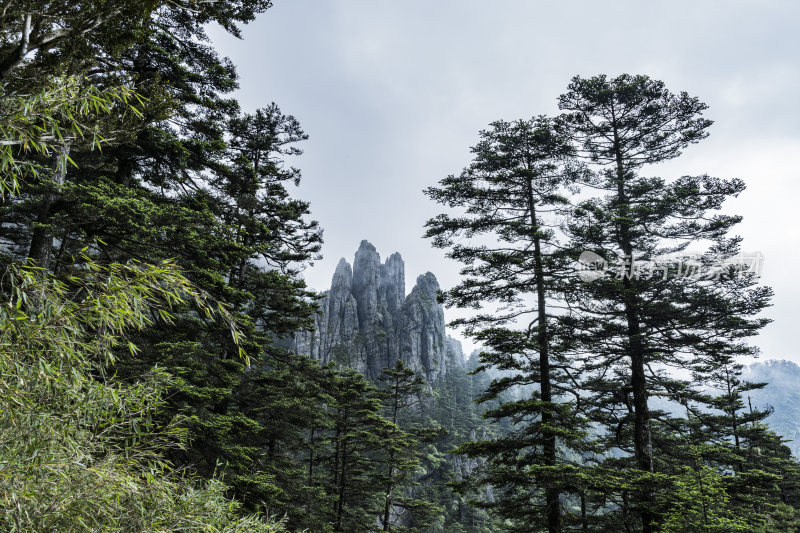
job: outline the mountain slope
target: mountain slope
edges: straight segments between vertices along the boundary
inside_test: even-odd
[[[775,411],[767,418],[767,422],[773,430],[787,440],[787,444],[795,457],[800,457],[800,366],[792,362],[783,360],[768,360],[749,365],[745,370],[743,377],[751,382],[765,382],[769,383],[763,389],[752,391],[749,396],[753,408],[764,409],[771,407]]]

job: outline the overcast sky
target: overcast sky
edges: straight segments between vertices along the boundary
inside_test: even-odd
[[[237,95],[246,111],[276,102],[285,113],[295,115],[311,138],[301,146],[306,152],[292,163],[302,169],[303,181],[295,195],[311,202],[312,215],[324,227],[324,258],[304,273],[311,287],[326,290],[340,256],[351,261],[361,239],[372,241],[384,259],[397,250],[405,260],[408,291],[417,275],[431,270],[446,289],[458,280],[458,266],[422,238],[424,222],[440,209],[421,190],[467,165],[479,131],[496,119],[510,120],[557,112],[557,99],[573,75],[639,73],[663,80],[671,91],[686,91],[710,105],[705,115],[715,121],[708,139],[688,149],[680,159],[647,170],[663,177],[706,173],[720,177],[744,179],[749,189],[728,208],[745,217],[737,232],[744,237],[743,251],[764,253],[764,280],[776,293],[768,316],[774,320],[753,343],[762,348],[762,358],[785,358],[800,362],[796,341],[800,321],[800,1],[571,1],[275,0],[275,6],[247,27],[241,41],[212,28],[213,43],[238,66],[241,87]],[[457,315],[446,310],[448,320]]]

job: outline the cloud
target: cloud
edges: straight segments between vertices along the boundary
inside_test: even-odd
[[[556,99],[573,75],[644,73],[665,81],[672,91],[685,90],[711,105],[707,115],[716,121],[709,139],[688,150],[683,158],[656,170],[666,176],[685,171],[743,178],[750,188],[732,206],[746,217],[741,225],[746,248],[762,249],[767,259],[765,280],[775,287],[774,323],[757,340],[768,355],[799,360],[790,335],[800,302],[794,270],[800,259],[796,201],[800,110],[795,92],[800,82],[796,30],[800,4],[792,1],[600,1],[410,1],[406,2],[283,0],[247,28],[240,42],[212,28],[211,39],[237,64],[241,78],[240,99],[247,110],[274,102],[299,119],[311,137],[299,162],[305,177],[298,194],[312,203],[312,210],[325,229],[325,258],[305,274],[311,286],[326,289],[339,257],[349,257],[364,237],[386,253],[401,251],[411,286],[417,274],[431,269],[446,288],[458,280],[458,266],[421,239],[424,221],[439,210],[420,191],[468,164],[479,131],[495,119],[512,119],[556,112]]]

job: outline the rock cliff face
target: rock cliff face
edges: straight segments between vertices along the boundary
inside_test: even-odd
[[[467,361],[460,341],[448,335],[446,336],[447,349],[447,353],[448,365],[462,368],[466,367]]]
[[[351,366],[371,378],[379,376],[384,368],[393,366],[398,359],[403,360],[430,382],[439,378],[446,371],[447,345],[443,307],[435,300],[439,285],[434,275],[429,272],[418,277],[410,293],[406,296],[404,263],[399,253],[393,253],[383,264],[375,247],[367,241],[362,241],[355,255],[352,268],[343,257],[339,262],[329,290],[320,302],[321,311],[316,318],[314,330],[297,334],[291,343],[291,349],[300,354],[306,354],[325,363],[336,361]]]

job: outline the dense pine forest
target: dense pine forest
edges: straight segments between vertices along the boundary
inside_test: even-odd
[[[575,75],[553,99],[559,113],[491,122],[463,150],[463,168],[431,179],[418,201],[430,212],[426,226],[411,229],[461,267],[459,284],[441,288],[434,272],[421,273],[407,293],[403,258],[395,253],[382,262],[373,244],[362,241],[351,264],[342,258],[325,293],[307,287],[301,272],[321,255],[324,231],[298,193],[306,133],[297,119],[266,96],[262,107],[247,113],[232,95],[238,86],[236,66],[218,52],[206,33],[212,24],[237,37],[255,17],[269,17],[270,0],[5,1],[0,12],[0,411],[0,527],[1,531],[440,532],[800,532],[800,464],[770,424],[771,409],[753,398],[779,399],[758,376],[781,377],[743,363],[759,354],[753,339],[764,326],[773,291],[759,282],[757,259],[744,253],[729,200],[747,193],[743,180],[705,175],[659,176],[658,164],[702,148],[713,128],[701,99],[643,74]],[[481,348],[465,355],[454,333],[459,330]],[[447,309],[465,311],[447,324]]]

